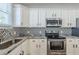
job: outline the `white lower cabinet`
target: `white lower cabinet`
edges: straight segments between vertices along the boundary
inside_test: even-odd
[[[30,39],[29,43],[30,41],[30,49],[29,47],[30,51],[29,53],[32,55],[37,55],[39,53],[38,42],[40,42],[36,39]]]
[[[40,39],[40,46],[39,44],[40,52],[41,52],[40,55],[46,55],[47,53],[47,40],[45,39]]]
[[[76,39],[75,46],[75,55],[79,55],[79,39]]]
[[[30,39],[29,43],[30,41],[30,49],[29,47],[30,51],[30,55],[46,55],[47,53],[47,40],[45,39]]]
[[[67,50],[67,55],[79,55],[79,39],[75,38],[76,39],[72,38],[68,38],[70,39],[67,39],[67,47],[66,52]]]
[[[69,38],[68,40],[67,38],[67,46],[66,44],[67,50],[66,48],[67,54],[72,55],[74,54],[74,40]]]

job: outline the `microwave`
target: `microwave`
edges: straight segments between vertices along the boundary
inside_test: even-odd
[[[46,21],[46,27],[61,27],[62,25],[62,19],[58,18],[47,18]]]

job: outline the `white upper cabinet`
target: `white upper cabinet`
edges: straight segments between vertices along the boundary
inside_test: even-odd
[[[39,24],[38,19],[39,19],[38,16],[38,8],[29,8],[29,27],[38,27]]]
[[[38,18],[39,23],[39,27],[46,27],[46,9],[44,8],[39,8],[39,20]]]
[[[62,8],[62,27],[69,27],[69,15],[68,11]]]
[[[30,27],[45,27],[46,25],[46,20],[45,22],[46,18],[46,9],[44,8],[29,8],[29,19]]]
[[[29,26],[32,27],[46,27],[46,18],[54,18],[52,17],[60,18],[62,21],[62,27],[76,27],[76,18],[78,18],[79,16],[79,9],[77,8],[78,9],[72,8],[29,8]]]
[[[46,18],[58,17],[59,19],[62,15],[61,12],[63,11],[59,8],[46,8]]]
[[[62,21],[62,27],[76,27],[76,17],[78,17],[79,11],[78,13],[79,9],[77,12],[76,9],[72,9],[64,8],[46,8],[46,18],[50,18],[55,17],[60,18]]]
[[[46,8],[46,18],[52,18],[52,17],[54,13],[52,9],[53,8]]]
[[[14,27],[28,27],[29,26],[28,17],[28,7],[18,4],[15,4],[14,7]]]
[[[64,8],[66,9],[62,9],[62,27],[76,27],[76,17],[77,17],[76,13],[76,9],[68,9]]]

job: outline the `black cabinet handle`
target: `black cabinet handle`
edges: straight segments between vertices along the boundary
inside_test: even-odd
[[[77,49],[77,45],[76,43],[76,47]]]
[[[75,47],[74,43],[73,45],[73,49]]]

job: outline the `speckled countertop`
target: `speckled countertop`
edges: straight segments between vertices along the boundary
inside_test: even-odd
[[[79,37],[75,36],[63,36],[67,38],[66,39],[70,38],[73,39],[79,39]]]

